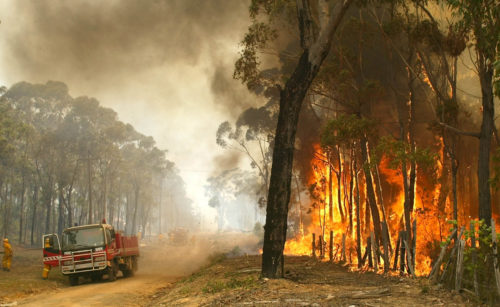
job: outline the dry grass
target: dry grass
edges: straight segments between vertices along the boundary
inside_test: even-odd
[[[13,246],[14,254],[11,271],[9,272],[0,271],[0,303],[6,303],[17,300],[17,299],[46,291],[52,291],[56,289],[68,287],[67,281],[60,273],[58,268],[52,269],[48,280],[43,280],[41,276],[43,268],[42,257],[42,253],[41,249],[29,249]]]
[[[162,290],[155,294],[156,299],[152,302],[152,306],[278,306],[432,306],[473,306],[465,298],[431,285],[425,279],[413,279],[378,275],[371,272],[351,272],[341,265],[315,261],[308,257],[286,257],[285,278],[274,280],[260,279],[261,256],[242,256],[233,258],[219,258],[213,261],[207,266],[178,282],[171,287]]]

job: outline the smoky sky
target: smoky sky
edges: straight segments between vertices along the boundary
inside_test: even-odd
[[[105,1],[79,0],[66,1],[62,0],[44,1],[13,0],[0,2],[0,82],[7,87],[19,81],[42,83],[52,80],[66,82],[73,97],[84,95],[94,97],[104,105],[117,111],[120,119],[131,124],[140,132],[154,137],[160,148],[168,150],[168,158],[176,162],[189,187],[202,191],[205,178],[213,172],[213,163],[223,165],[224,151],[215,144],[215,134],[218,124],[226,120],[234,121],[242,110],[259,103],[257,98],[249,93],[240,82],[232,78],[234,63],[238,56],[239,44],[250,22],[248,15],[249,0],[109,0]],[[238,159],[229,153],[228,162],[232,168]]]
[[[236,40],[246,19],[247,1],[205,0],[158,0],[154,1],[134,0],[122,1],[15,1],[13,7],[17,17],[13,23],[3,24],[3,30],[9,32],[8,48],[12,56],[10,65],[15,66],[18,70],[31,72],[39,76],[46,76],[58,71],[70,71],[85,79],[113,79],[130,78],[134,73],[164,65],[174,65],[179,62],[194,66],[199,65],[200,55],[209,51],[216,62],[221,41],[236,34]]]

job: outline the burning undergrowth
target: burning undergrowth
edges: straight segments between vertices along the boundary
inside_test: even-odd
[[[439,163],[437,157],[433,157],[433,167],[429,169],[417,165],[413,195],[413,205],[410,209],[411,238],[400,244],[402,233],[406,228],[404,215],[405,197],[404,176],[401,168],[396,165],[390,154],[385,152],[378,161],[372,161],[371,166],[363,165],[353,151],[328,152],[318,144],[314,146],[315,154],[310,162],[311,172],[307,179],[307,205],[301,207],[301,215],[307,215],[309,219],[301,218],[294,238],[288,240],[285,245],[285,255],[311,255],[315,253],[317,257],[327,260],[346,261],[355,269],[373,265],[370,253],[375,252],[379,254],[378,260],[380,269],[384,268],[384,255],[386,248],[390,268],[399,269],[401,249],[411,249],[410,258],[404,257],[404,262],[415,263],[411,270],[417,275],[425,275],[430,272],[432,263],[439,251],[439,243],[449,235],[450,224],[445,221],[452,215],[452,204],[446,196],[443,201],[441,186],[435,178],[440,178],[443,169]],[[364,173],[367,169],[370,177],[380,221],[380,225],[376,225],[373,221],[366,178]],[[380,247],[373,250],[374,229],[380,226]],[[290,208],[291,213],[297,212],[297,208]],[[387,246],[384,250],[383,240],[387,240]],[[408,265],[404,264],[410,274]],[[396,267],[395,261],[399,262]]]

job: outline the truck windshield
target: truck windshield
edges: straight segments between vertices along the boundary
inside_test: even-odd
[[[70,230],[65,231],[62,236],[62,250],[70,250],[74,249],[83,248],[95,247],[104,245],[104,235],[102,227],[98,227],[94,228],[89,228]]]

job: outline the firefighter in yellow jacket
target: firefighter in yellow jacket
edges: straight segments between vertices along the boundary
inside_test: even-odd
[[[4,253],[2,262],[2,266],[4,271],[10,271],[11,264],[13,255],[12,248],[7,238],[4,238],[3,241]]]
[[[48,264],[44,264],[44,268],[42,274],[42,278],[44,279],[48,279],[48,276],[51,269],[51,266]],[[50,239],[47,237],[45,239],[44,246],[47,250],[48,249],[52,247],[50,243]]]

